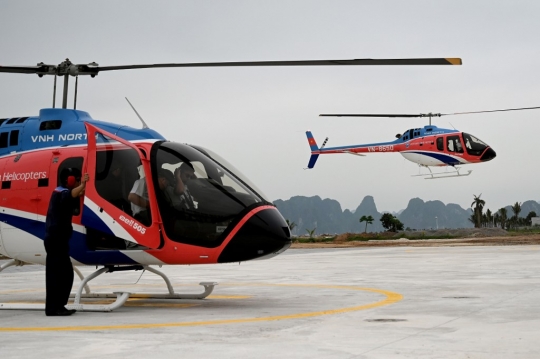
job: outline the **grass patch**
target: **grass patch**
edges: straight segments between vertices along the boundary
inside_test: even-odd
[[[455,235],[448,234],[434,235],[425,235],[425,233],[413,233],[415,234],[401,232],[396,234],[387,232],[380,232],[382,233],[364,234],[351,234],[344,240],[349,241],[358,241],[381,240],[393,240],[400,239],[404,238],[410,240],[417,240],[440,239],[457,239],[462,237]]]
[[[540,234],[540,227],[535,227],[528,227],[523,228],[509,229],[507,230],[509,235],[511,236],[515,236],[533,234]]]
[[[297,237],[295,242],[298,243],[333,243],[337,237],[333,236],[331,237]]]
[[[463,238],[459,236],[455,236],[447,234],[448,235],[430,236],[423,236],[421,237],[409,236],[405,238],[409,239],[454,239]]]

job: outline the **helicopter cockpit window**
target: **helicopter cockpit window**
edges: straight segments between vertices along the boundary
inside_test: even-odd
[[[98,147],[96,162],[95,184],[96,190],[101,197],[130,216],[147,226],[151,225],[151,217],[148,204],[148,192],[146,186],[146,177],[142,167],[139,155],[136,150],[110,139],[100,134],[100,142],[107,143]]]
[[[49,130],[57,130],[61,128],[62,122],[61,120],[53,120],[51,121],[44,121],[40,123],[40,127],[39,129],[40,131]]]
[[[463,149],[459,136],[449,136],[445,139],[447,139],[447,148],[449,152],[463,153]]]
[[[266,194],[244,175],[234,166],[222,157],[216,153],[208,149],[197,146],[192,146],[201,152],[209,157],[216,162],[230,173],[231,173],[241,182],[251,190],[268,202],[271,202],[269,198]]]
[[[480,156],[488,146],[487,144],[475,137],[469,134],[465,133],[463,133],[463,138],[465,145],[466,150],[468,154],[475,156]]]
[[[228,169],[223,167],[208,155],[190,146],[171,142],[157,143],[152,151],[152,159],[153,173],[157,176],[155,189],[159,207],[167,237],[174,241],[209,247],[217,247],[223,240],[223,233],[238,215],[249,206],[265,202],[263,198],[240,180]]]

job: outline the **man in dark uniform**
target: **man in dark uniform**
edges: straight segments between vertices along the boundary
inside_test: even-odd
[[[53,191],[50,201],[46,219],[46,230],[44,243],[47,254],[46,261],[46,303],[45,312],[47,316],[67,316],[72,314],[76,311],[65,309],[72,288],[74,276],[73,269],[69,254],[69,241],[73,233],[72,222],[73,212],[80,196],[84,195],[85,187],[89,177],[86,173],[81,182],[81,171],[75,168],[66,168],[60,172],[60,181],[61,185]]]

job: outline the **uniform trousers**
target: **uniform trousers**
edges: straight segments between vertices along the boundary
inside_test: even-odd
[[[64,308],[68,301],[71,290],[73,285],[74,275],[73,267],[69,255],[69,251],[64,248],[57,248],[47,245],[47,240],[45,246],[47,254],[46,261],[46,305],[45,310],[46,314],[50,314]]]

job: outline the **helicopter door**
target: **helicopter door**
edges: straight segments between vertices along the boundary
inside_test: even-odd
[[[149,161],[143,153],[134,145],[116,136],[85,122],[88,136],[88,158],[86,171],[90,176],[90,181],[87,183],[83,209],[82,224],[87,227],[88,247],[94,250],[121,249],[135,249],[158,248],[162,242],[157,205],[153,189]],[[127,199],[132,191],[139,194],[147,200],[134,207]]]

